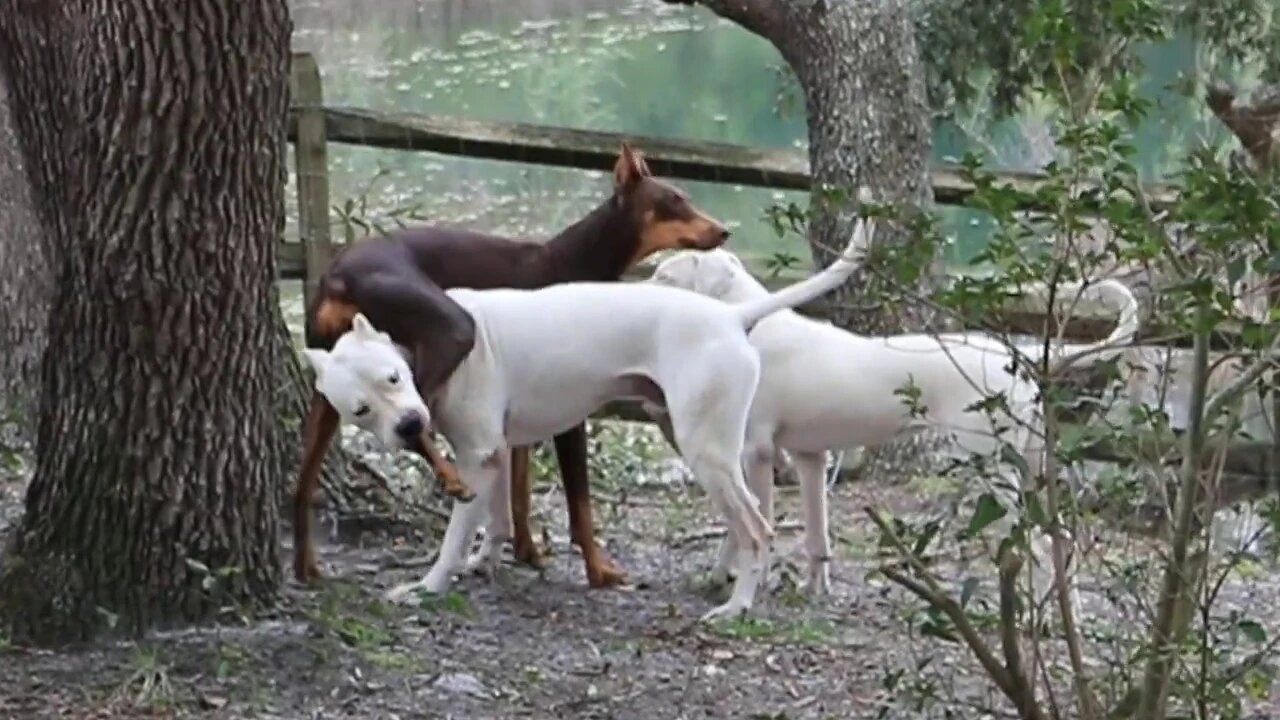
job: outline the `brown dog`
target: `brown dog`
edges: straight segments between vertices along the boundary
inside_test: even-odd
[[[583,218],[545,243],[515,240],[448,227],[416,227],[361,241],[339,253],[321,281],[306,316],[306,346],[330,350],[358,311],[410,353],[416,385],[424,398],[430,399],[474,346],[474,321],[441,288],[536,288],[572,281],[614,281],[647,256],[668,249],[711,249],[722,245],[730,234],[721,224],[694,206],[684,192],[653,177],[642,157],[624,144],[615,165],[613,195]],[[554,442],[568,504],[571,535],[582,551],[590,586],[605,587],[621,583],[625,576],[607,560],[595,544],[588,490],[585,424],[556,436]],[[337,411],[316,391],[305,426],[305,450],[294,502],[295,576],[302,582],[320,578],[311,532],[311,502],[318,485],[321,464],[339,424]],[[537,566],[542,562],[528,525],[530,490],[528,478],[529,447],[512,449],[513,549],[518,560]],[[424,428],[413,450],[428,460],[447,495],[466,500],[472,495],[451,465],[442,457]]]

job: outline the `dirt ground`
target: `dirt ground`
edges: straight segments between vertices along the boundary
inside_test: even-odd
[[[682,484],[655,484],[597,496],[597,526],[609,552],[637,584],[625,592],[587,590],[579,556],[565,536],[566,518],[559,489],[549,484],[538,487],[537,521],[555,554],[546,572],[505,564],[493,579],[464,576],[449,595],[426,606],[406,607],[383,602],[381,591],[425,572],[440,535],[430,528],[419,538],[368,537],[364,543],[322,547],[329,580],[316,590],[287,583],[279,610],[243,625],[159,635],[138,643],[112,643],[52,652],[0,645],[0,718],[114,718],[159,717],[244,718],[748,718],[770,720],[809,718],[1002,717],[1008,713],[969,658],[950,643],[912,636],[902,618],[917,605],[866,572],[874,565],[875,535],[861,508],[868,504],[902,513],[922,508],[930,488],[909,484],[886,490],[862,482],[836,485],[831,505],[836,547],[831,598],[809,602],[792,585],[803,553],[794,528],[796,492],[784,487],[780,506],[784,512],[770,591],[761,593],[754,619],[704,626],[695,621],[716,599],[702,582],[719,540],[707,536],[706,499]],[[15,520],[21,483],[0,484],[0,526]],[[282,561],[292,551],[282,538]]]

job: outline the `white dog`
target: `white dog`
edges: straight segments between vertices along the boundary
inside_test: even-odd
[[[863,337],[788,310],[764,318],[748,336],[761,355],[762,375],[747,423],[744,460],[752,492],[759,498],[762,514],[772,522],[773,460],[776,449],[788,450],[800,478],[805,517],[808,590],[821,595],[828,590],[830,549],[823,469],[826,450],[879,446],[926,424],[953,435],[961,451],[993,457],[1005,441],[1023,453],[1030,467],[1037,468],[1039,429],[1038,386],[1016,373],[1009,348],[995,338],[979,333]],[[734,304],[753,302],[770,294],[731,253],[721,249],[702,253],[677,253],[658,265],[650,283],[687,289]],[[1088,355],[1094,362],[1132,341],[1138,329],[1138,305],[1132,293],[1119,282],[1105,281],[1084,287],[1060,288],[1060,298],[1093,298],[1119,310],[1119,325],[1105,341],[1091,345],[1059,345],[1055,362],[1066,364]],[[726,537],[714,574],[722,582],[732,570],[736,538]],[[981,411],[977,404],[1003,393],[1010,413]],[[914,386],[912,403],[895,390]],[[1033,358],[1041,351],[1031,347],[1018,349]]]
[[[466,568],[491,569],[510,534],[510,487],[504,476],[506,449],[543,440],[574,426],[607,401],[621,397],[664,398],[683,457],[726,522],[735,546],[745,554],[734,565],[740,568],[729,601],[705,614],[704,620],[750,609],[774,532],[746,485],[740,464],[748,414],[759,378],[759,356],[747,339],[747,331],[769,314],[810,301],[840,285],[853,272],[872,231],[859,221],[844,255],[824,271],[778,292],[761,294],[742,304],[728,304],[679,289],[639,283],[568,283],[535,290],[490,290],[452,289],[447,292],[476,319],[476,346],[430,402],[436,424],[453,446],[461,478],[485,502],[455,503],[437,561],[422,580],[395,588],[388,596],[401,600],[419,588],[436,594],[447,589],[454,574]],[[400,392],[401,385],[387,384],[387,368],[404,364],[398,349],[361,320],[331,353],[308,349],[305,354],[318,373],[317,388],[348,422],[393,430],[402,407],[373,397]],[[469,562],[465,552],[487,510],[489,514],[483,547]]]

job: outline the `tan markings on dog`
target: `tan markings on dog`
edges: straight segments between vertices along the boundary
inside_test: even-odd
[[[354,316],[359,311],[355,305],[341,301],[329,299],[324,299],[316,310],[314,321],[316,331],[320,334],[326,336],[337,336],[351,329]]]
[[[424,431],[420,439],[429,465],[436,476],[442,493],[447,497],[459,498],[468,501],[474,499],[475,494],[461,477],[455,465],[447,460],[437,447],[430,431]]]
[[[645,214],[644,228],[640,234],[640,241],[628,267],[631,268],[655,253],[666,250],[687,249],[710,249],[719,245],[718,238],[713,239],[717,224],[707,218],[700,216],[690,220],[679,219],[663,220],[655,220],[653,210]]]

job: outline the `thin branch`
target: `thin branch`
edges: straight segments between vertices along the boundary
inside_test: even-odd
[[[676,539],[670,544],[674,547],[679,548],[699,542],[721,538],[726,535],[726,528],[721,526],[713,526],[687,534]],[[804,530],[804,523],[793,521],[776,523],[773,527],[776,532],[794,532]]]
[[[888,579],[908,590],[947,616],[990,677],[1014,705],[1025,720],[1047,720],[1031,694],[1021,691],[1028,685],[1024,676],[1020,683],[1012,677],[1010,669],[1001,664],[991,649],[978,633],[961,606],[947,594],[916,553],[911,550],[880,514],[870,507],[863,507],[865,512],[920,579],[917,581],[890,567],[882,567],[878,570]]]
[[[1011,681],[1018,696],[1024,697],[1031,703],[1035,703],[1034,685],[1030,682],[1023,663],[1019,635],[1019,625],[1017,619],[1017,592],[1016,583],[1023,564],[1023,559],[1020,553],[1007,548],[1002,548],[999,561],[999,610],[1002,647]]]
[[[1139,720],[1158,720],[1163,717],[1173,648],[1176,617],[1183,586],[1186,581],[1187,560],[1198,498],[1200,463],[1204,442],[1204,423],[1208,415],[1205,399],[1207,393],[1209,338],[1207,333],[1198,333],[1195,337],[1193,355],[1193,373],[1187,433],[1187,449],[1180,472],[1180,486],[1177,498],[1177,516],[1172,538],[1171,557],[1167,563],[1149,643],[1151,655],[1144,672],[1137,716]]]
[[[1273,368],[1275,363],[1274,358],[1277,352],[1280,352],[1280,336],[1272,344],[1265,355],[1265,359],[1261,359],[1244,371],[1234,380],[1211,398],[1204,409],[1205,418],[1212,418],[1222,411],[1224,406],[1235,401],[1237,397],[1257,381],[1269,369]],[[1196,341],[1199,342],[1200,336],[1196,336]]]
[[[786,0],[662,0],[668,4],[683,5],[701,5],[718,15],[739,25],[745,29],[778,45],[787,38],[779,36],[788,26]]]
[[[1053,569],[1053,583],[1078,699],[1080,704],[1079,710],[1084,717],[1092,719],[1104,717],[1102,706],[1093,690],[1088,671],[1084,661],[1083,640],[1079,630],[1072,597],[1066,548],[1060,531],[1056,526],[1050,534],[1050,552]],[[1038,461],[1043,472],[1045,483],[1046,512],[1055,526],[1059,523],[1059,510],[1056,456],[1052,449],[1056,447],[1058,436],[1056,410],[1052,407],[1050,397],[1043,398],[1043,414],[1046,451],[1042,450]]]
[[[1267,86],[1254,93],[1249,104],[1237,105],[1235,90],[1228,85],[1216,84],[1207,89],[1206,103],[1218,119],[1235,134],[1258,168],[1263,169],[1275,163],[1277,150],[1273,134],[1276,126],[1280,121],[1280,85]]]
[[[948,616],[976,656],[984,669],[1004,694],[1011,699],[1015,697],[1016,690],[1010,679],[1007,669],[1001,664],[966,618],[956,602],[944,594],[890,567],[882,567],[877,570],[888,579],[906,589],[929,605],[938,609]]]

